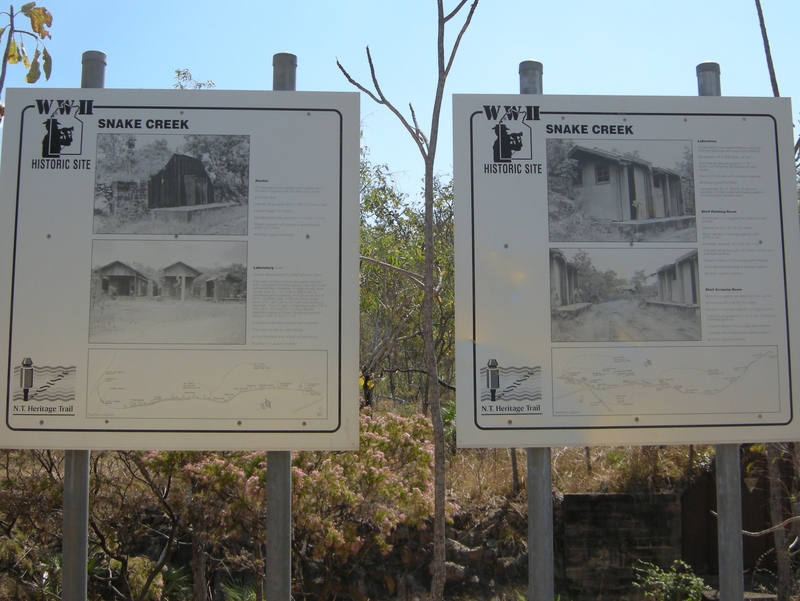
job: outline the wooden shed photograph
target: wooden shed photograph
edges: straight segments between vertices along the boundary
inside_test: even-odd
[[[216,301],[233,300],[239,300],[246,297],[246,282],[245,278],[231,271],[223,271],[214,273],[205,273],[198,277],[195,283],[195,295],[199,298]]]
[[[115,261],[93,271],[95,294],[100,291],[110,296],[125,296],[138,297],[147,296],[154,283],[150,278],[140,271],[120,261]]]
[[[164,167],[151,177],[147,182],[147,201],[149,209],[154,209],[214,204],[214,186],[201,160],[190,156],[175,153],[171,156]]]
[[[248,230],[250,140],[246,135],[213,135],[183,134],[163,135],[102,133],[97,135],[97,161],[96,165],[93,233],[98,234],[174,234],[197,235],[246,235]]]
[[[201,272],[187,264],[179,261],[168,266],[163,269],[162,282],[162,295],[166,297],[179,299],[183,301],[194,296],[194,282],[197,277],[201,275]]]

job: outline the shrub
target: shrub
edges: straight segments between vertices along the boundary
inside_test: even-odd
[[[334,557],[343,562],[357,553],[367,541],[387,553],[391,548],[388,538],[393,529],[401,523],[416,525],[433,511],[431,426],[423,416],[403,417],[389,413],[376,415],[367,410],[361,417],[360,450],[356,453],[301,452],[296,454],[293,463],[293,511],[295,518],[295,545],[314,560]]]
[[[640,561],[634,568],[637,574],[634,586],[642,590],[644,597],[656,601],[700,601],[704,590],[708,589],[703,580],[692,572],[690,566],[681,560],[675,560],[669,570],[665,570],[650,563]]]

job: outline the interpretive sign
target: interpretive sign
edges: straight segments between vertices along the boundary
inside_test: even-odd
[[[790,329],[800,321],[796,262],[800,256],[790,100],[784,99],[525,96],[454,95],[456,250],[456,302],[458,442],[463,446],[539,446],[796,440],[800,434],[792,389],[800,351]]]
[[[6,338],[9,359],[2,364],[6,415],[0,437],[1,447],[165,449],[251,449],[282,450],[355,448],[358,441],[358,393],[357,389],[359,101],[357,93],[331,93],[52,89],[8,91],[4,124],[0,213],[0,330]]]

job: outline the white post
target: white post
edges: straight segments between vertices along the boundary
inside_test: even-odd
[[[62,547],[62,601],[86,601],[87,595],[88,551],[89,469],[90,452],[86,450],[67,450],[65,454],[65,468],[63,498]]]
[[[65,455],[65,467],[63,500],[62,545],[62,601],[85,601],[87,596],[89,487],[89,470],[90,452],[86,450],[66,450]],[[85,51],[82,56],[82,67],[81,88],[103,88],[105,83],[106,54],[99,51]]]
[[[740,457],[738,444],[720,444],[715,447],[716,462],[718,554],[719,574],[719,597],[726,601],[742,600],[744,596],[743,567],[743,555]],[[720,65],[714,62],[704,62],[696,66],[699,96],[721,96]]]
[[[554,597],[553,513],[552,500],[551,467],[551,448],[526,448],[527,461],[528,527],[528,576],[529,584],[528,601],[552,601]],[[541,62],[530,60],[519,63],[520,94],[543,94],[543,66]]]
[[[266,491],[267,497],[265,570],[267,597],[270,601],[291,601],[291,527],[292,523],[291,506],[291,451],[268,451],[267,458]],[[297,55],[284,52],[273,55],[273,91],[296,91]]]

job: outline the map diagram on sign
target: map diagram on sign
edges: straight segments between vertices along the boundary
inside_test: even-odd
[[[286,351],[247,351],[220,353],[205,351],[184,351],[92,350],[90,354],[88,386],[88,417],[187,419],[199,418],[260,419],[327,419],[327,397],[326,392],[327,354],[323,351],[300,352]]]
[[[607,348],[553,349],[553,415],[662,415],[740,413],[753,412],[750,399],[759,399],[760,411],[779,411],[779,379],[777,347],[700,347],[682,348],[676,353],[676,348]]]

